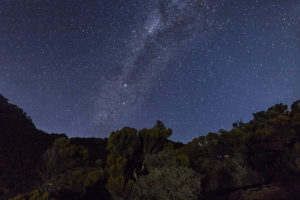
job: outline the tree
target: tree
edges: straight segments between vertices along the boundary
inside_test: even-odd
[[[118,199],[123,199],[127,197],[133,182],[131,179],[133,175],[133,169],[129,166],[136,166],[129,162],[134,162],[137,157],[138,150],[140,146],[140,142],[139,138],[137,134],[137,130],[129,127],[125,127],[119,131],[113,132],[110,135],[108,139],[108,144],[106,149],[109,151],[109,154],[106,161],[106,170],[109,176],[106,186],[113,199],[117,200]]]
[[[106,149],[111,153],[109,154],[119,155],[125,158],[129,158],[129,159],[134,156],[140,146],[140,141],[136,129],[128,127],[123,127],[120,131],[116,131],[111,133],[108,139],[108,143]]]
[[[130,199],[157,200],[167,200],[171,199],[175,200],[194,199],[198,199],[198,196],[201,189],[201,179],[200,175],[196,174],[192,169],[186,167],[186,162],[182,162],[182,155],[180,156],[176,155],[176,153],[171,151],[162,151],[157,154],[147,155],[145,161],[145,165],[150,174],[139,177],[133,187],[131,194]]]
[[[300,135],[300,100],[296,101],[292,104],[291,109],[291,113],[292,123],[298,136],[299,139]]]
[[[108,139],[108,144],[106,149],[108,150],[109,154],[107,158],[106,169],[108,173],[109,177],[106,186],[111,195],[114,199],[123,199],[127,197],[132,185],[134,179],[136,178],[137,174],[141,173],[142,165],[144,157],[147,153],[155,153],[162,150],[168,143],[167,139],[172,133],[171,129],[166,129],[162,122],[157,121],[156,125],[150,129],[144,129],[138,132],[135,128],[125,127],[123,129],[111,133]]]
[[[42,184],[40,190],[44,193],[49,193],[50,196],[59,197],[63,193],[67,192],[76,194],[77,197],[84,194],[87,188],[92,185],[96,183],[103,175],[103,170],[100,168],[92,168],[87,166],[88,156],[88,151],[84,148],[80,146],[72,145],[67,138],[62,137],[57,139],[54,143],[44,154],[43,164],[40,172],[41,176]]]
[[[186,167],[164,167],[151,170],[149,174],[145,176],[141,176],[137,181],[133,188],[131,195],[131,199],[157,200],[176,200],[197,199],[200,191],[201,185],[201,180],[200,176],[196,174],[193,170]]]
[[[183,154],[172,149],[169,149],[158,152],[157,154],[148,154],[145,156],[144,165],[148,171],[151,171],[153,169],[167,167],[172,167],[170,166],[179,167],[188,167],[189,163],[189,161],[188,157]]]
[[[153,128],[149,129],[143,129],[139,131],[139,137],[140,137],[144,155],[149,154],[156,153],[160,151],[165,147],[168,142],[168,136],[169,138],[172,134],[172,130],[171,129],[167,129],[161,121],[157,121],[155,126]]]
[[[107,182],[106,187],[114,200],[120,200],[125,199],[129,192],[131,188],[133,181],[130,179],[126,179],[124,175],[124,172],[127,161],[125,158],[111,154],[110,154],[107,159],[107,166],[106,170],[109,175],[108,181]]]

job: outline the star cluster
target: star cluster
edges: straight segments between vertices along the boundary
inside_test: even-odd
[[[93,137],[105,137],[112,131],[128,125],[138,128],[151,127],[156,120],[161,120],[174,131],[173,140],[189,141],[193,138],[221,128],[230,128],[232,123],[237,120],[249,121],[252,113],[264,109],[276,103],[290,103],[300,97],[300,41],[300,3],[296,0],[244,0],[154,0],[150,1],[138,0],[132,2],[121,0],[114,1],[106,0],[51,1],[45,0],[26,0],[21,3],[17,0],[4,0],[0,5],[0,92],[25,110],[33,119],[38,128],[51,132],[65,132],[70,136]]]

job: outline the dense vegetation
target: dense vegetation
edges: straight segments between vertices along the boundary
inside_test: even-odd
[[[37,130],[31,121],[21,109],[14,105],[8,103],[7,99],[0,95],[0,199],[27,200],[70,199],[74,200],[93,199],[112,199],[116,200],[137,199],[150,200],[161,199],[165,200],[206,199],[228,199],[232,200],[245,199],[297,199],[300,195],[300,101],[294,102],[290,108],[282,104],[278,104],[264,111],[253,114],[254,119],[247,123],[239,122],[234,123],[231,131],[221,130],[217,133],[209,133],[205,136],[201,136],[186,144],[172,142],[168,139],[172,134],[172,130],[165,127],[163,123],[158,120],[153,128],[138,130],[128,127],[111,133],[108,139],[92,138],[68,138],[62,134],[50,134]]]

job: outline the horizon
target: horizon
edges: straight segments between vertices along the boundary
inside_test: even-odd
[[[292,102],[300,99],[300,2],[296,0],[279,1],[249,0],[242,1],[230,0],[215,0],[211,1],[197,0],[156,0],[150,1],[138,0],[134,2],[79,0],[75,2],[71,0],[62,1],[33,1],[27,0],[22,3],[13,0],[0,3],[0,92],[12,103],[23,109],[31,118],[38,129],[51,133],[64,133],[69,137],[91,137],[106,138],[113,131],[129,126],[138,129],[152,127],[158,119],[173,130],[172,140],[186,143],[199,136],[222,129],[230,130],[234,122],[239,121],[247,122],[252,119],[252,114],[266,109],[275,104],[282,103],[290,106]]]
[[[227,129],[224,129],[220,128],[216,131],[210,131],[206,133],[202,134],[199,135],[194,138],[190,139],[192,140],[186,141],[174,140],[172,137],[174,133],[172,127],[168,127],[163,121],[157,120],[154,122],[152,126],[148,127],[143,127],[139,128],[127,126],[122,127],[119,129],[114,130],[110,132],[107,136],[99,137],[95,136],[73,136],[75,137],[70,136],[66,133],[62,132],[48,132],[45,130],[40,129],[37,127],[36,126],[33,119],[24,111],[29,119],[32,120],[33,125],[39,130],[51,135],[52,134],[62,134],[68,137],[69,139],[74,138],[84,138],[103,139],[108,139],[109,137],[113,132],[120,131],[124,128],[127,127],[135,129],[139,132],[144,129],[150,129],[159,121],[163,123],[166,127],[167,129],[171,129],[172,130],[172,134],[171,135],[168,139],[171,141],[175,142],[179,142],[185,144],[192,142],[193,139],[196,139],[200,137],[201,136],[205,136],[209,134],[210,133],[215,133],[220,134],[220,132],[221,130],[230,131],[234,128],[233,125],[233,124],[237,122],[241,122],[246,124],[252,121],[253,119],[253,114],[263,111],[267,111],[270,108],[276,105],[282,104],[288,106],[288,111],[292,111],[291,110],[292,103],[299,102],[300,100],[300,99],[294,101],[290,104],[276,103],[278,104],[271,105],[267,108],[263,110],[257,111],[251,114],[251,119],[247,121],[243,121],[237,120],[233,122],[231,128]],[[8,99],[7,99],[9,104],[15,105],[19,108],[23,110],[23,109],[16,104],[15,104]],[[1,94],[0,95],[5,98],[7,98]]]

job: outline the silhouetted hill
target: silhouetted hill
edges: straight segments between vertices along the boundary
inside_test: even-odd
[[[63,135],[50,135],[42,131],[36,129],[32,121],[23,110],[12,104],[10,104],[6,98],[0,95],[0,199],[4,198],[5,199],[7,195],[26,190],[37,183],[38,177],[37,168],[40,162],[41,157],[44,151],[49,148],[55,139]]]

